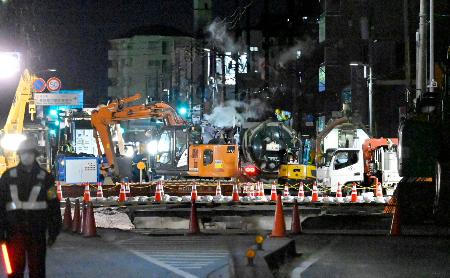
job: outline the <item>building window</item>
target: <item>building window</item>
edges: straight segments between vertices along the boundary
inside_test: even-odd
[[[250,51],[255,52],[259,51],[258,50],[258,47],[254,46],[251,46],[250,49]]]
[[[109,80],[110,86],[111,86],[113,87],[118,85],[118,79],[116,78],[109,78]]]
[[[128,66],[132,66],[133,62],[133,58],[127,58],[127,62],[126,65]]]
[[[148,42],[148,50],[150,50],[152,52],[157,52],[161,51],[161,46],[160,42],[156,41],[152,41]]]
[[[167,54],[167,43],[168,42],[164,41],[162,43],[162,54],[165,55]]]
[[[158,60],[149,60],[148,62],[148,66],[149,68],[158,67],[160,66],[160,61]]]
[[[131,50],[129,49],[133,49],[133,43],[130,42],[129,44],[128,42],[127,49]]]
[[[167,73],[168,69],[167,60],[163,60],[162,63],[162,69],[161,69],[163,73]]]

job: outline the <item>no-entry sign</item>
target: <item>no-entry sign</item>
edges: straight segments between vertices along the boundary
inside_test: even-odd
[[[59,91],[61,87],[61,80],[56,77],[52,77],[47,80],[47,86],[48,90],[53,92],[55,91]]]

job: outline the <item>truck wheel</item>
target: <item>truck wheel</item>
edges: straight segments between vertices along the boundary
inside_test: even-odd
[[[394,194],[397,198],[398,205],[401,212],[401,220],[403,224],[421,224],[431,219],[433,211],[434,187],[434,183],[422,181],[418,181],[414,178],[403,178],[399,183]]]
[[[434,180],[435,186],[435,194],[433,210],[434,216],[437,224],[440,225],[445,225],[445,226],[450,224],[450,163],[445,163],[437,162]]]

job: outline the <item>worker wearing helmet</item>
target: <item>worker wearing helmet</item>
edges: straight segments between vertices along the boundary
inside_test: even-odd
[[[6,242],[13,273],[8,277],[24,277],[25,264],[27,260],[30,277],[45,277],[45,267],[46,245],[51,246],[55,241],[59,233],[62,221],[61,219],[60,206],[53,177],[38,165],[36,159],[38,155],[37,146],[33,140],[28,139],[21,143],[17,152],[20,160],[18,166],[8,169],[2,176],[0,180],[0,241]]]

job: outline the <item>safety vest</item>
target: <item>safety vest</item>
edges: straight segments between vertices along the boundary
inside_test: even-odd
[[[30,192],[29,196],[28,201],[19,201],[18,187],[16,184],[12,184],[9,186],[11,197],[11,202],[6,203],[6,211],[21,210],[42,210],[47,209],[47,201],[38,201],[38,197],[43,187],[42,183],[40,182],[33,186]],[[45,179],[46,173],[42,169],[37,176],[37,179],[43,182]],[[17,168],[14,168],[10,170],[9,174],[11,178],[18,178]]]

